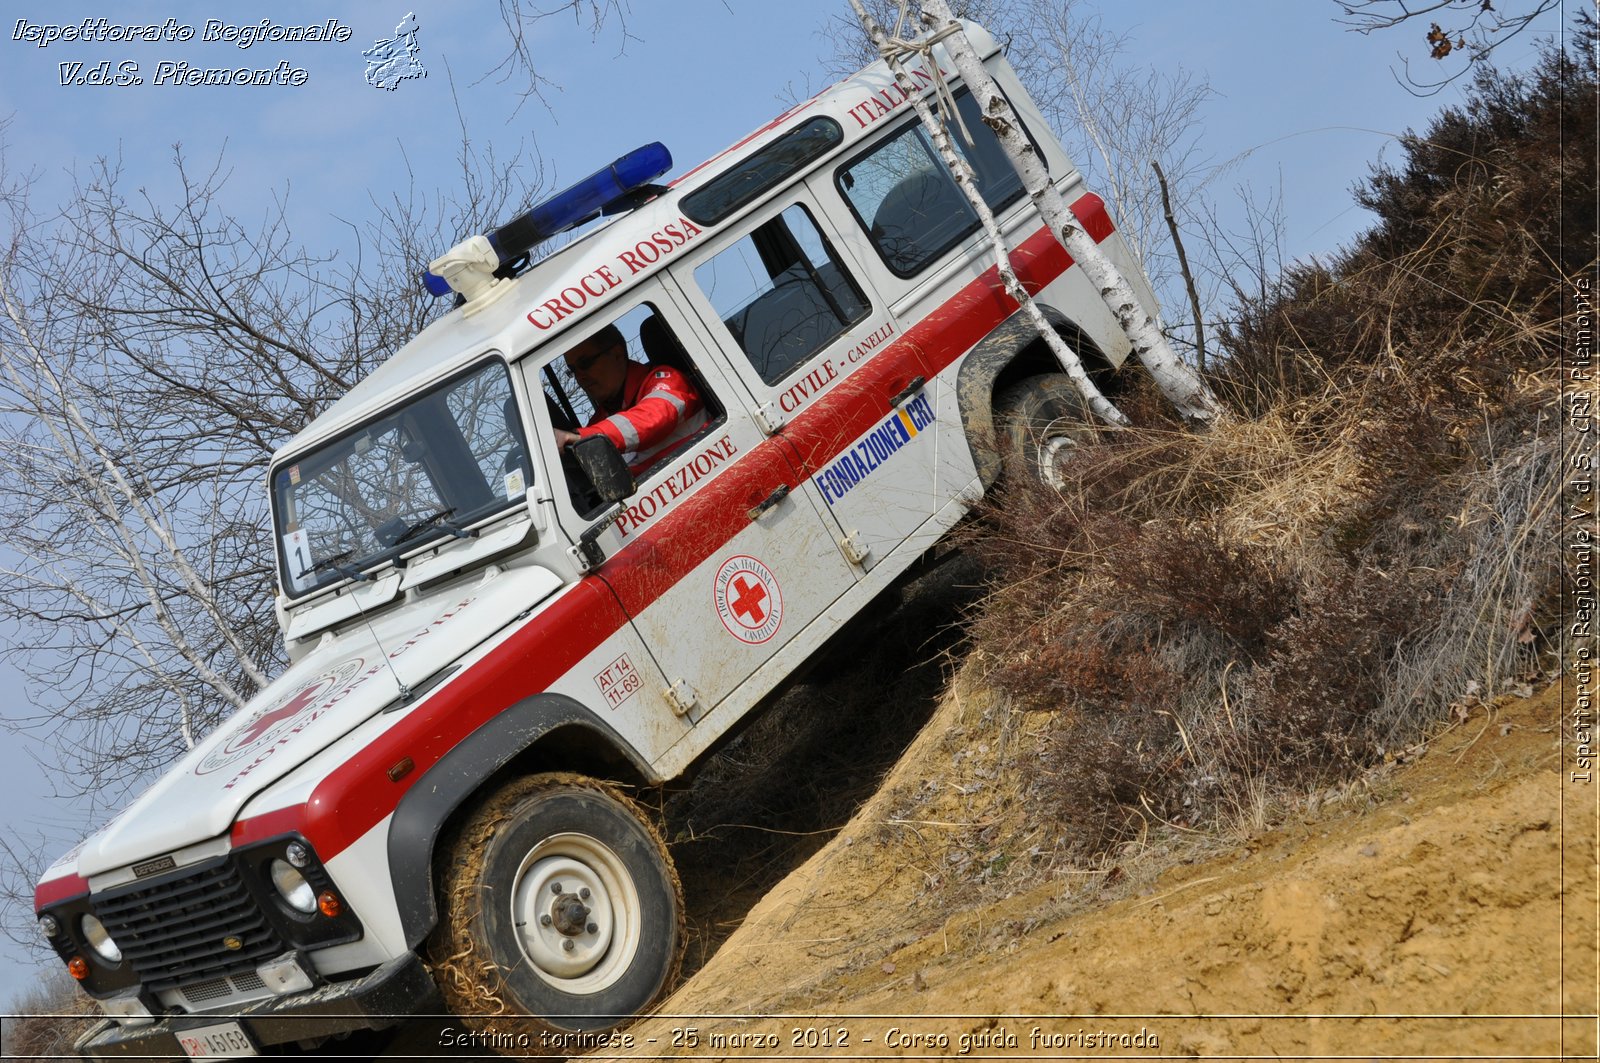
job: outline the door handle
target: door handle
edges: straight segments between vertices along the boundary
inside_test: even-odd
[[[925,386],[926,380],[924,376],[918,375],[912,379],[906,387],[889,400],[890,409],[898,408]]]
[[[748,515],[751,521],[756,521],[765,513],[778,505],[790,493],[790,487],[786,484],[780,484],[761,502],[748,511]]]

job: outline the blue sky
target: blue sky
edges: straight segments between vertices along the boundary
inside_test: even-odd
[[[413,178],[419,191],[454,188],[460,110],[475,141],[538,151],[554,184],[575,180],[641,143],[664,140],[681,173],[827,82],[819,59],[829,46],[816,32],[826,20],[849,12],[847,0],[634,0],[623,34],[615,22],[595,34],[568,13],[535,26],[527,44],[547,87],[546,102],[519,102],[514,85],[487,75],[509,48],[494,4],[412,0],[349,3],[13,2],[0,20],[0,121],[8,170],[33,173],[36,207],[58,203],[99,156],[120,160],[127,188],[145,188],[158,202],[172,199],[174,144],[196,165],[221,158],[231,175],[223,197],[227,209],[247,220],[260,217],[271,197],[286,194],[296,237],[316,247],[320,230],[363,219]],[[1348,194],[1393,135],[1417,127],[1458,92],[1420,101],[1396,84],[1389,70],[1402,46],[1420,55],[1423,28],[1364,38],[1337,25],[1332,0],[1226,0],[1103,0],[1098,9],[1108,28],[1132,34],[1128,58],[1160,66],[1176,64],[1207,77],[1218,94],[1203,111],[1203,149],[1215,162],[1248,155],[1216,191],[1225,213],[1238,183],[1283,195],[1288,257],[1326,253],[1358,232],[1367,220]],[[23,741],[0,742],[0,795],[11,823],[35,826],[67,848],[88,825],[82,808],[46,798],[51,788]],[[114,23],[175,23],[196,28],[193,41],[91,44],[13,40],[18,24],[73,23],[101,16]],[[410,12],[415,12],[424,77],[385,91],[365,84],[362,53]],[[306,72],[300,86],[226,87],[153,84],[161,61],[204,67],[276,67],[281,61]],[[283,26],[338,21],[352,32],[347,43],[202,43],[208,18],[249,26],[266,17]],[[107,87],[61,85],[60,63],[99,64],[137,63],[144,84]],[[10,943],[1,943],[0,1005],[35,977]],[[29,694],[0,671],[0,717],[20,716]],[[1530,34],[1500,57],[1506,66],[1527,65],[1536,43]],[[1552,16],[1543,32],[1559,32],[1562,22]]]

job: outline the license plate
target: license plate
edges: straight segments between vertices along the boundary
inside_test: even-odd
[[[236,1022],[225,1022],[181,1031],[177,1035],[181,1046],[189,1057],[210,1059],[258,1056],[259,1052],[240,1024]]]

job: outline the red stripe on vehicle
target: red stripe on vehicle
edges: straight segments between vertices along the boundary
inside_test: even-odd
[[[300,830],[305,817],[304,806],[297,805],[252,816],[236,821],[230,833],[231,847],[236,848]]]
[[[606,561],[601,574],[586,577],[536,614],[502,644],[431,697],[429,701],[328,774],[315,788],[307,804],[240,820],[233,829],[234,844],[300,829],[325,861],[345,849],[393,811],[403,796],[444,754],[503,709],[551,687],[576,664],[749,525],[748,511],[781,483],[794,488],[852,444],[888,411],[887,395],[918,374],[931,378],[952,364],[1018,307],[1004,290],[992,266],[775,435],[761,443]],[[1067,271],[1073,260],[1043,227],[1011,252],[1012,264],[1025,288],[1034,293]],[[1115,230],[1100,198],[1089,193],[1071,207],[1097,243]],[[418,769],[392,782],[387,769],[408,756]]]
[[[36,884],[35,892],[35,908],[36,912],[48,905],[85,895],[89,892],[89,887],[86,879],[74,873],[71,873]]]

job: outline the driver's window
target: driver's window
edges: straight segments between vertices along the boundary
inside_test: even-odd
[[[654,303],[639,304],[607,324],[557,345],[554,354],[536,371],[556,438],[565,445],[573,435],[605,434],[617,448],[641,484],[656,474],[677,454],[725,419],[723,408],[689,358],[676,330]],[[605,508],[563,444],[560,461],[575,509],[587,517]]]

